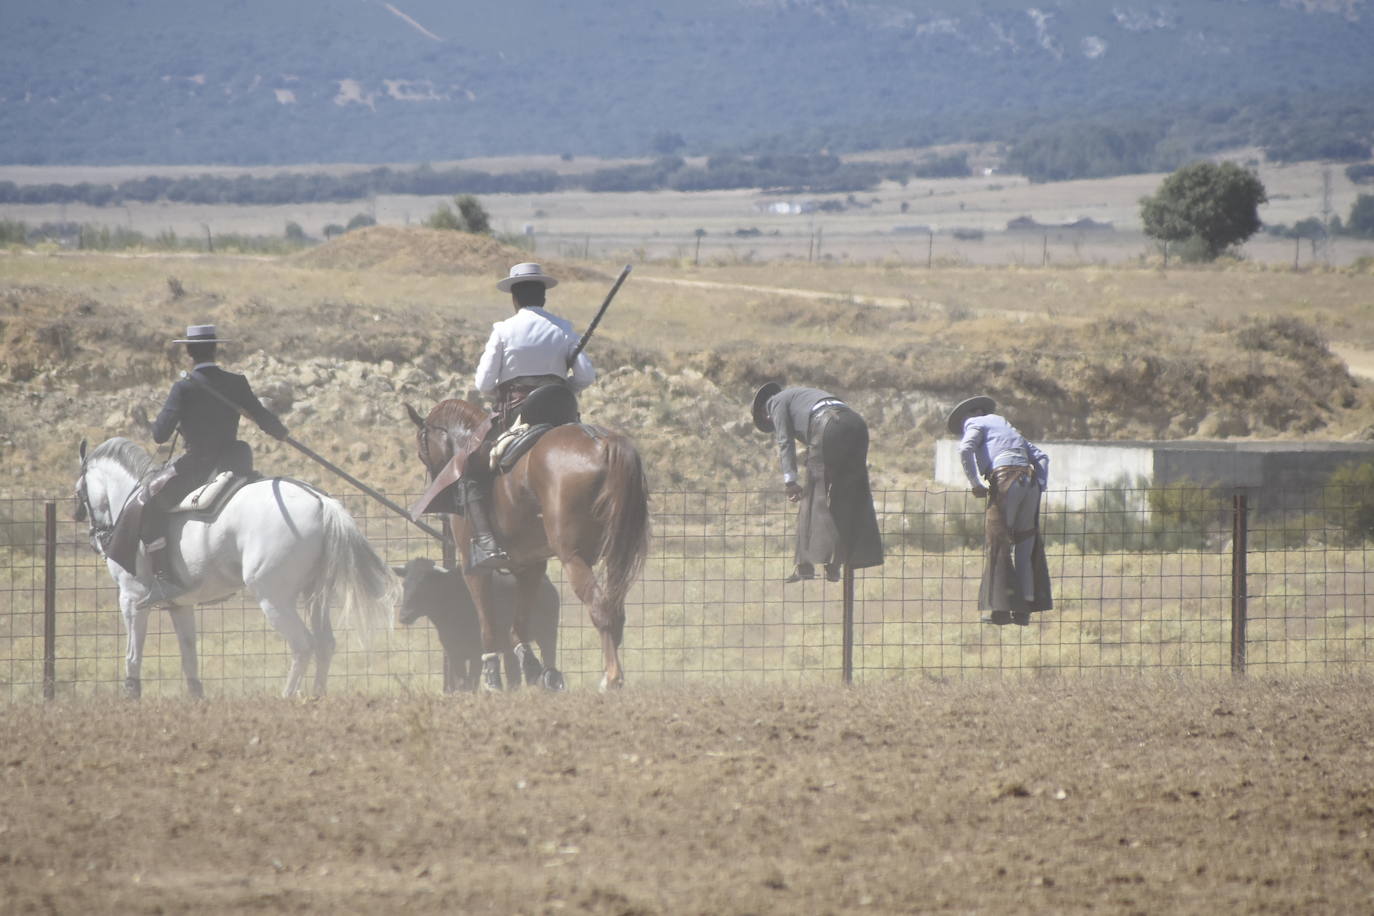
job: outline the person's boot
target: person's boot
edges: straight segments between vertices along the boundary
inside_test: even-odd
[[[136,605],[140,608],[172,605],[178,597],[186,593],[186,588],[178,582],[171,568],[170,553],[167,548],[166,537],[162,537],[145,545],[150,571],[146,584],[149,593]]]
[[[471,534],[471,538],[467,571],[509,569],[510,558],[497,542],[492,531],[484,506],[485,488],[481,481],[463,477],[458,483],[459,497]]]

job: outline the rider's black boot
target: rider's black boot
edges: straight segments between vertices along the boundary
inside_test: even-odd
[[[137,603],[138,608],[171,605],[178,598],[186,592],[186,588],[178,582],[171,568],[171,562],[165,536],[145,545],[150,571],[147,586],[147,595]]]
[[[484,504],[486,486],[481,480],[464,477],[457,482],[458,498],[471,533],[471,539],[467,571],[509,569],[510,558],[496,541],[489,522]]]

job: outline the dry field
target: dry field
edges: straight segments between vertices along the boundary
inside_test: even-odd
[[[856,194],[845,211],[778,215],[762,210],[774,203],[845,199],[848,195],[771,195],[755,191],[502,194],[481,197],[499,232],[529,234],[539,256],[642,261],[664,259],[723,264],[810,259],[869,263],[1024,266],[1134,263],[1154,257],[1152,243],[1140,233],[1139,198],[1155,192],[1165,175],[1155,174],[1034,185],[1017,175],[993,175],[958,179],[914,180],[904,186],[889,181],[870,193]],[[65,220],[130,227],[153,236],[169,228],[182,237],[203,238],[207,227],[214,233],[281,234],[287,222],[296,222],[313,236],[364,211],[386,225],[419,224],[446,198],[383,194],[366,201],[284,206],[211,206],[158,203],[99,208],[76,205],[3,206],[0,217],[34,223]],[[1346,218],[1359,191],[1337,166],[1305,163],[1257,167],[1271,200],[1259,210],[1265,222],[1288,225],[1323,213],[1323,172],[1330,176],[1330,213]],[[268,175],[288,169],[204,167],[0,167],[0,182],[116,182],[149,173],[179,177],[204,173]],[[1258,235],[1243,247],[1244,257],[1261,263],[1310,265],[1318,261],[1309,244]],[[527,157],[445,163],[495,172],[533,167],[571,173],[625,163]],[[1114,225],[1114,232],[1004,232],[1008,221],[1025,215],[1050,226],[1085,218]],[[1320,260],[1339,267],[1374,254],[1374,241],[1338,239]],[[959,240],[953,230],[983,230],[982,240]],[[342,173],[361,166],[324,165],[301,167]],[[1255,154],[1248,150],[1234,156],[1244,162]],[[972,161],[981,162],[987,155],[974,149]],[[896,154],[918,159],[923,153],[900,151]],[[696,230],[705,231],[698,249]]]
[[[634,262],[636,267],[592,345],[604,379],[585,396],[587,416],[633,433],[654,465],[653,485],[768,485],[772,461],[746,421],[749,393],[766,376],[827,385],[859,406],[874,428],[873,474],[879,488],[919,486],[930,479],[942,411],[970,389],[987,389],[1004,401],[1027,433],[1039,438],[1354,437],[1374,426],[1365,388],[1343,360],[1366,370],[1374,344],[1374,279],[1354,270],[1295,271],[1258,265],[1162,270],[1142,267],[1006,268],[824,263],[692,265]],[[142,433],[137,413],[154,412],[183,361],[168,341],[185,324],[213,321],[234,335],[223,356],[273,399],[297,437],[384,490],[408,491],[420,483],[404,401],[422,407],[466,391],[490,323],[509,311],[492,285],[505,262],[527,254],[454,234],[380,227],[289,258],[0,252],[0,455],[11,473],[0,483],[0,495],[66,492],[76,441]],[[554,291],[552,305],[581,328],[592,319],[619,262],[549,262],[567,280]],[[265,467],[316,480],[318,472],[291,450],[249,432]],[[186,291],[174,296],[169,277]]]
[[[1374,744],[1368,680],[1209,681],[1129,678],[1066,682],[1052,677],[950,685],[919,681],[860,688],[637,689],[618,695],[405,696],[380,699],[83,702],[0,706],[0,889],[6,913],[458,912],[644,914],[1000,912],[1367,913],[1374,898]]]
[[[131,704],[96,697],[0,706],[0,910],[7,912],[579,912],[608,914],[814,912],[1368,912],[1374,896],[1374,800],[1369,677],[1218,680],[985,673],[957,684],[915,678],[854,688],[637,685],[622,695],[447,697],[401,687],[390,695],[283,702],[261,697]],[[1207,430],[1328,438],[1366,436],[1374,421],[1366,384],[1349,371],[1374,349],[1374,286],[1368,273],[1255,265],[1164,271],[1127,265],[987,267],[838,256],[840,229],[824,228],[837,260],[755,263],[743,248],[692,260],[679,241],[724,201],[607,195],[604,201],[485,200],[508,229],[567,207],[563,246],[641,210],[660,233],[665,260],[646,263],[618,238],[605,251],[553,292],[556,309],[584,327],[620,262],[637,266],[593,346],[604,377],[582,402],[589,418],[632,431],[649,459],[654,488],[775,488],[767,443],[744,420],[749,391],[765,374],[807,381],[822,367],[873,423],[878,487],[921,486],[944,406],[967,389],[993,387],[1038,431],[1111,437],[1205,435]],[[182,362],[166,341],[187,322],[215,321],[236,336],[225,361],[248,372],[301,439],[388,493],[414,492],[419,474],[402,406],[465,392],[488,325],[508,309],[491,284],[514,252],[486,252],[480,265],[446,241],[415,235],[415,250],[321,264],[340,248],[289,259],[4,253],[0,263],[0,497],[68,493],[78,439],[141,434],[135,407],[153,412]],[[319,481],[325,473],[250,431],[262,468]],[[286,209],[217,231],[347,219]],[[710,227],[708,239],[755,221],[748,195]],[[168,210],[124,216],[154,232],[185,216]],[[412,202],[411,222],[434,202]]]

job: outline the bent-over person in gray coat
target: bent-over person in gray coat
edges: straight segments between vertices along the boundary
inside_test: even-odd
[[[843,567],[864,568],[883,564],[883,551],[867,471],[868,427],[861,416],[841,400],[820,389],[805,387],[783,388],[778,382],[768,382],[756,391],[752,409],[754,425],[761,431],[773,433],[777,445],[786,493],[790,501],[799,503],[795,568],[788,582],[814,578],[816,565],[824,565],[827,580],[838,581]],[[799,484],[795,442],[807,445],[805,487]]]

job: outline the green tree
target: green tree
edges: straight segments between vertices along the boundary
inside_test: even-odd
[[[467,232],[475,234],[490,235],[492,231],[489,215],[475,196],[468,194],[455,197],[455,202]]]
[[[430,228],[467,232],[475,234],[492,235],[492,230],[489,215],[474,195],[460,195],[453,198],[456,211],[446,203],[441,203],[433,214],[423,223]]]
[[[447,203],[440,203],[434,212],[424,221],[424,225],[433,229],[457,231],[461,231],[465,228],[461,216],[455,213]]]
[[[1233,163],[1201,161],[1180,168],[1164,180],[1155,194],[1141,199],[1141,212],[1146,234],[1164,242],[1191,243],[1202,260],[1213,260],[1229,248],[1249,238],[1262,227],[1257,206],[1268,201],[1265,188],[1255,174]]]
[[[1368,237],[1374,237],[1374,195],[1366,194],[1360,194],[1353,205],[1348,219],[1345,225],[1345,232],[1349,234]]]

